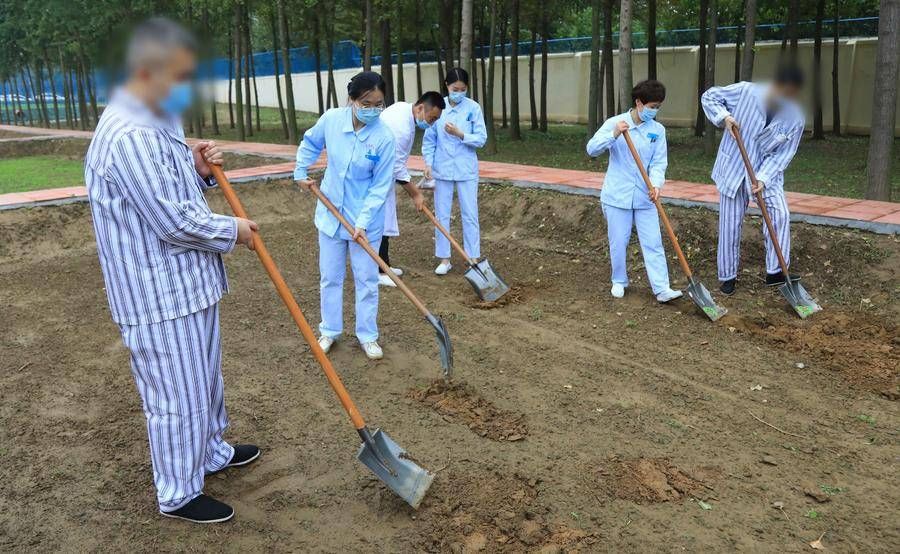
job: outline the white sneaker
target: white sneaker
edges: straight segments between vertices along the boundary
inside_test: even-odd
[[[361,346],[365,353],[368,359],[373,360],[379,360],[383,358],[383,351],[381,347],[375,341],[371,341],[373,342],[361,343]]]
[[[610,290],[610,294],[615,298],[622,298],[625,293],[625,288],[622,284],[614,283]]]
[[[379,285],[387,287],[396,287],[396,285],[390,278],[387,274],[379,273]]]
[[[684,293],[670,288],[656,295],[656,299],[661,303],[666,303],[672,300],[682,297]]]
[[[320,346],[326,354],[330,351],[332,347],[336,343],[335,339],[323,335],[319,338],[318,342]]]
[[[395,273],[394,274],[398,276],[402,276],[404,273],[404,271],[400,268],[393,268],[392,266],[391,270]]]
[[[452,264],[448,262],[441,262],[434,271],[436,275],[447,275],[452,268]]]

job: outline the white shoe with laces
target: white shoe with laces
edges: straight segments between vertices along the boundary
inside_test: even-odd
[[[383,351],[376,341],[361,343],[361,346],[365,353],[368,359],[373,360],[379,360],[383,358]]]
[[[670,288],[656,295],[656,299],[661,303],[666,303],[672,300],[682,297],[684,293]]]
[[[318,342],[320,346],[326,354],[330,351],[332,347],[336,343],[335,339],[323,335],[319,338]]]
[[[452,264],[448,262],[441,262],[434,271],[436,275],[447,275],[452,268]]]
[[[387,274],[380,273],[378,278],[380,286],[391,287],[396,287],[396,285],[390,278]]]
[[[614,283],[610,290],[610,294],[615,298],[623,298],[625,292],[625,288],[622,284]]]

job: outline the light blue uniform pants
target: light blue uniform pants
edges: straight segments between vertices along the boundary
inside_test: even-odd
[[[629,283],[626,264],[627,249],[631,236],[633,226],[636,226],[649,282],[655,295],[670,288],[666,257],[662,242],[658,212],[655,208],[643,209],[624,209],[602,204],[603,213],[607,221],[608,235],[612,273],[612,283],[617,283],[627,287]]]
[[[222,437],[228,423],[224,404],[218,304],[195,313],[174,319],[148,325],[119,325],[124,344],[130,350],[132,371],[142,402],[147,424],[154,479],[160,510],[169,512],[179,509],[202,492],[206,473],[218,471],[231,460],[234,450]]]
[[[480,258],[480,228],[478,212],[478,177],[474,179],[465,181],[448,181],[435,179],[435,189],[434,193],[435,213],[439,222],[449,231],[453,197],[455,188],[458,194],[463,230],[463,248],[471,258]],[[448,260],[451,256],[451,245],[447,238],[435,229],[435,257]]]
[[[718,280],[724,281],[736,278],[738,273],[740,258],[740,246],[743,220],[748,208],[749,192],[746,186],[741,186],[733,198],[720,194],[718,254]],[[783,193],[765,199],[768,214],[772,220],[786,263],[790,266],[790,248],[791,244],[790,227],[790,216],[787,203]],[[766,273],[774,274],[781,270],[779,262],[764,221],[760,220],[764,232],[766,253]]]
[[[336,339],[343,333],[343,289],[348,254],[354,279],[355,298],[356,334],[359,341],[363,343],[376,341],[378,337],[377,319],[379,295],[378,284],[378,265],[355,241],[342,239],[340,234],[336,237],[331,237],[319,232],[319,253],[321,313],[320,334]],[[370,241],[371,247],[378,252],[381,238],[376,241]]]

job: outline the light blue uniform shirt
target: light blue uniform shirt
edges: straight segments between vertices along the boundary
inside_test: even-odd
[[[322,191],[352,225],[366,230],[369,240],[374,241],[382,236],[384,221],[384,205],[388,194],[393,192],[393,168],[395,152],[394,138],[390,130],[378,120],[363,127],[358,131],[354,131],[352,111],[350,107],[331,109],[321,116],[315,125],[306,131],[297,152],[294,180],[308,179],[307,169],[317,160],[323,149],[327,149],[327,167],[320,186]],[[350,240],[350,235],[320,201],[316,207],[315,224],[318,230],[331,237],[339,236],[345,240]]]
[[[446,106],[441,116],[423,135],[422,153],[427,165],[432,168],[433,177],[440,180],[453,181],[469,181],[478,178],[478,162],[476,150],[484,145],[487,139],[487,132],[481,107],[478,103],[467,97],[455,106],[451,106],[448,96],[444,98]],[[446,123],[452,123],[464,133],[463,140],[446,132],[445,127]]]
[[[665,181],[665,173],[667,166],[667,147],[665,129],[663,125],[654,120],[635,125],[630,113],[628,112],[608,118],[587,144],[586,151],[589,156],[595,157],[607,150],[610,150],[610,159],[601,192],[601,200],[603,204],[624,209],[655,209],[654,203],[650,200],[647,187],[633,158],[623,135],[613,139],[613,131],[619,121],[626,121],[629,125],[629,134],[639,154],[653,185],[657,188],[661,188]]]

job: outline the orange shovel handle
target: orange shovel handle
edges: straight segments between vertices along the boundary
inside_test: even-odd
[[[275,264],[258,232],[253,233],[253,244],[260,261],[266,271],[304,338],[310,347],[314,356],[321,366],[330,384],[350,418],[354,426],[358,431],[365,428],[365,423],[350,396],[325,353],[320,346],[312,329],[308,323],[281,274]],[[238,217],[247,218],[247,214],[234,190],[220,167],[216,165],[211,165],[212,173],[233,211]]]

